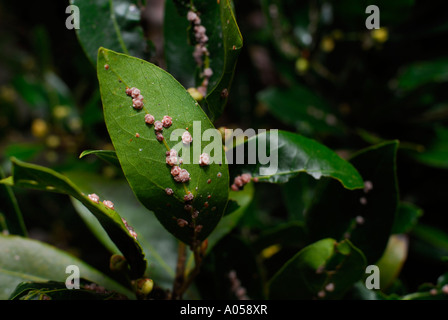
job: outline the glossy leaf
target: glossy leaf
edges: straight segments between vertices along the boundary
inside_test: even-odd
[[[297,134],[279,130],[261,133],[248,139],[245,143],[237,145],[231,152],[227,151],[229,160],[237,164],[244,163],[241,165],[234,166],[236,172],[250,172],[253,177],[258,177],[260,182],[283,183],[296,176],[302,171],[312,176],[316,179],[323,177],[330,177],[337,180],[347,189],[355,189],[363,187],[363,180],[355,168],[348,162],[339,157],[336,153],[316,141]],[[251,146],[255,148],[256,152],[250,150]],[[242,161],[242,153],[244,156],[244,161]]]
[[[85,150],[80,154],[79,158],[82,158],[88,155],[94,155],[103,160],[116,167],[121,169],[120,163],[116,155],[116,152],[112,150]]]
[[[95,65],[97,60],[97,55],[99,47],[107,47],[113,50],[142,58],[147,57],[147,43],[143,35],[143,30],[140,24],[140,10],[137,5],[137,1],[123,0],[71,0],[71,4],[78,6],[80,14],[79,19],[80,26],[76,31],[78,39],[90,61]]]
[[[216,226],[223,214],[228,200],[228,170],[221,142],[221,137],[203,111],[187,91],[167,72],[148,62],[101,48],[98,57],[98,76],[107,128],[123,171],[133,191],[141,203],[155,214],[163,226],[180,240],[189,244],[194,240],[204,240]],[[191,180],[185,183],[176,182],[170,173],[171,167],[166,164],[166,152],[174,148],[183,159],[181,167],[189,172]],[[154,127],[146,124],[144,118],[147,113],[152,114],[158,122],[166,115],[172,117],[172,126],[163,130],[164,142],[157,141]],[[139,88],[144,99],[144,108],[139,111],[132,108],[132,98],[125,93],[127,87]],[[193,219],[192,214],[184,209],[185,203],[184,196],[190,192],[195,196],[191,204],[199,213],[198,217]],[[199,166],[199,154],[206,151],[212,156],[209,166]],[[181,136],[188,129],[194,141],[189,145],[182,145]],[[178,226],[177,219],[182,219],[190,223],[185,227]],[[200,138],[205,132],[211,135],[212,142]],[[166,194],[166,188],[170,188],[174,191],[173,195]],[[195,230],[198,225],[202,226],[200,232]]]
[[[84,189],[89,192],[94,192],[102,198],[113,200],[116,210],[121,213],[130,226],[134,228],[145,255],[149,261],[146,272],[153,280],[155,285],[164,288],[171,288],[175,274],[175,269],[177,258],[177,248],[178,242],[171,234],[161,227],[154,214],[146,209],[136,198],[126,180],[122,179],[110,179],[91,173],[73,171],[65,173],[73,181]],[[73,200],[75,208],[87,225],[102,243],[109,249],[111,253],[118,253],[116,246],[112,243],[102,227],[95,219],[92,219],[85,207],[76,200]]]
[[[107,233],[124,255],[129,263],[132,278],[137,278],[143,275],[146,267],[146,262],[141,248],[137,240],[130,234],[117,211],[111,209],[107,207],[101,202],[95,203],[72,182],[66,177],[48,168],[32,164],[22,162],[16,159],[12,159],[13,169],[12,180],[2,180],[3,183],[9,183],[17,187],[28,188],[66,194],[75,198],[81,202],[98,220]]]
[[[72,265],[79,266],[80,276],[107,288],[121,293],[132,299],[134,294],[116,282],[79,259],[74,257],[67,253],[42,242],[16,236],[4,236],[0,234],[0,267],[0,299],[8,299],[15,289],[21,282],[28,281],[65,281],[69,274],[66,273],[67,266]]]
[[[196,0],[189,3],[176,1],[177,12],[170,2],[167,6],[169,11],[165,15],[165,23],[171,30],[165,29],[165,44],[168,69],[177,78],[183,80],[182,84],[190,86],[195,83],[197,88],[202,82],[201,74],[204,68],[212,68],[213,74],[209,80],[204,106],[210,119],[214,121],[222,114],[226,104],[239,54],[243,45],[243,40],[235,18],[230,0],[215,1],[201,0]],[[183,19],[187,21],[187,11],[192,8],[200,15],[201,23],[206,29],[208,56],[203,59],[202,65],[198,66],[192,55],[194,49],[190,49],[195,45],[193,26],[176,20]],[[196,74],[191,72],[196,65]],[[190,44],[191,48],[185,45]]]
[[[321,186],[320,192],[315,197],[315,202],[309,210],[306,217],[306,222],[310,237],[314,241],[322,238],[331,237],[337,239],[343,239],[348,236],[353,244],[363,251],[369,264],[375,263],[381,256],[387,244],[395,220],[398,201],[398,191],[396,173],[396,153],[398,145],[398,141],[392,141],[361,150],[350,161],[362,176],[369,188],[351,191],[343,189],[337,184],[330,180],[326,186]]]
[[[316,298],[337,299],[343,296],[351,286],[361,278],[365,270],[366,261],[363,253],[347,240],[340,242],[327,238],[311,244],[300,251],[285,264],[274,276],[269,283],[269,299],[307,299]]]

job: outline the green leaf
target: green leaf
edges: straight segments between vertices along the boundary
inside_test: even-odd
[[[129,298],[133,298],[133,293],[116,282],[79,259],[74,257],[63,251],[41,242],[16,236],[6,236],[0,235],[0,268],[0,300],[8,299],[19,284],[25,281],[35,281],[39,282],[52,280],[65,282],[70,273],[66,273],[67,266],[72,265],[79,267],[80,275],[82,278],[87,279],[107,288],[121,293],[125,295]]]
[[[392,285],[399,275],[408,255],[408,251],[409,241],[407,237],[403,235],[391,235],[385,250],[382,256],[377,263],[379,270],[381,270],[380,275],[380,287],[383,292]]]
[[[340,242],[327,238],[311,244],[300,251],[283,266],[274,276],[269,283],[269,299],[307,299],[316,298],[324,294],[326,299],[336,299],[341,298],[354,283],[360,280],[365,270],[366,262],[363,253],[347,240]]]
[[[4,231],[10,234],[14,234],[22,236],[27,236],[27,232],[20,208],[19,207],[16,198],[12,189],[9,185],[0,183],[0,220],[4,219],[0,225],[0,231]],[[0,178],[3,179],[4,175],[3,171],[0,167]]]
[[[144,37],[142,28],[140,25],[140,10],[137,5],[137,1],[123,0],[71,0],[70,3],[79,7],[80,28],[76,30],[77,37],[90,61],[95,65],[97,60],[97,55],[99,47],[107,47],[113,50],[142,58],[147,57],[147,42]]]
[[[339,239],[349,237],[353,244],[363,251],[369,264],[375,263],[381,256],[387,244],[395,220],[398,201],[398,191],[396,173],[396,153],[398,146],[398,141],[392,141],[361,150],[350,161],[362,176],[367,185],[371,185],[371,189],[349,191],[342,188],[332,181],[327,181],[327,186],[322,186],[315,198],[314,204],[309,210],[306,217],[307,228],[312,241],[328,237]]]
[[[85,150],[80,154],[79,158],[82,158],[88,155],[94,155],[119,169],[121,169],[120,163],[118,159],[115,151],[111,150]]]
[[[129,264],[132,278],[137,278],[143,275],[146,267],[146,262],[141,248],[137,240],[130,234],[117,211],[108,208],[101,201],[97,204],[90,200],[88,196],[81,192],[78,187],[66,177],[48,168],[32,164],[25,163],[13,158],[12,160],[13,168],[13,185],[17,187],[28,188],[66,194],[75,198],[81,202],[98,220],[111,238],[126,258]]]
[[[123,171],[134,193],[142,204],[154,213],[163,226],[180,240],[189,244],[194,240],[204,240],[216,226],[223,214],[228,200],[228,168],[222,146],[221,137],[203,111],[190,95],[171,75],[154,65],[139,59],[101,48],[98,57],[98,74],[106,124]],[[171,167],[166,164],[166,152],[174,148],[183,159],[182,169],[186,169],[190,175],[191,181],[184,183],[177,183],[170,173]],[[148,126],[144,119],[147,113],[152,114],[158,122],[166,115],[172,117],[172,126],[163,130],[164,141],[157,141],[153,125]],[[126,87],[139,87],[144,98],[144,108],[136,111],[132,106],[132,98],[126,95]],[[184,209],[185,204],[184,196],[190,192],[195,196],[191,204],[199,213],[197,218],[192,218],[192,214]],[[199,155],[203,152],[208,152],[212,158],[209,166],[199,166]],[[183,145],[180,137],[188,129],[194,141],[189,145]],[[211,134],[212,142],[201,140],[203,133]],[[188,226],[182,227],[177,224],[178,218],[189,222]],[[166,194],[166,188],[171,188],[175,193],[171,195]],[[200,232],[195,230],[199,225],[203,226]],[[108,69],[103,68],[107,63]]]
[[[212,121],[216,120],[224,111],[234,74],[235,67],[243,44],[243,40],[235,18],[230,0],[213,1],[203,0],[196,0],[189,3],[176,2],[178,11],[174,10],[172,4],[168,0],[165,25],[165,48],[168,70],[177,78],[181,79],[183,84],[189,86],[195,83],[198,88],[202,83],[203,79],[201,75],[204,68],[212,68],[213,74],[209,80],[205,102],[205,110]],[[195,44],[193,26],[181,21],[175,20],[183,19],[188,22],[186,16],[191,7],[200,15],[201,23],[206,29],[208,39],[206,47],[209,53],[203,60],[202,65],[197,65],[192,55],[194,49],[190,49]],[[192,71],[194,65],[198,71],[196,75]],[[191,47],[186,47],[189,43]]]
[[[73,171],[65,173],[71,180],[88,192],[94,192],[103,198],[112,200],[117,211],[122,213],[128,224],[134,228],[145,255],[150,262],[147,267],[146,272],[153,280],[155,285],[165,288],[171,288],[175,274],[175,268],[177,260],[177,248],[178,242],[171,234],[161,227],[154,214],[146,209],[136,198],[126,180],[122,179],[109,179],[95,174]],[[111,253],[118,253],[116,247],[107,235],[96,219],[92,219],[91,215],[79,201],[75,200],[73,201],[75,208],[87,225],[102,243],[109,249]]]
[[[245,164],[235,166],[235,171],[244,172],[250,172],[253,177],[258,177],[259,181],[264,181],[274,183],[284,183],[296,176],[302,171],[312,176],[316,179],[323,177],[330,177],[337,180],[347,189],[355,189],[363,187],[363,180],[355,168],[348,162],[339,157],[337,154],[325,146],[311,139],[290,132],[278,130],[272,130],[267,132],[261,133],[248,139],[245,143],[239,145],[227,152],[229,159],[233,159],[236,155],[234,162]],[[257,156],[255,151],[251,151],[251,147],[258,152],[258,159],[253,159]],[[244,161],[242,161],[240,155],[244,153]]]
[[[80,289],[68,289],[65,283],[53,281],[39,282],[24,282],[20,283],[11,295],[9,299],[12,300],[85,300],[122,300],[123,296],[112,291],[110,291],[94,283],[92,283],[83,279],[80,279]]]
[[[263,103],[274,116],[286,124],[293,126],[300,132],[306,135],[314,135],[334,134],[336,135],[344,133],[344,129],[340,122],[325,100],[304,86],[297,84],[286,89],[270,88],[260,92],[257,95],[258,100]]]

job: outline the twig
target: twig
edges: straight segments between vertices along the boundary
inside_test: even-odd
[[[177,270],[177,274],[174,285],[172,299],[181,299],[183,295],[190,285],[191,285],[195,278],[199,273],[202,261],[201,246],[201,242],[197,241],[194,241],[191,249],[194,255],[195,265],[193,269],[188,275],[186,281],[184,276],[185,264],[185,246],[183,243],[184,249],[184,255],[182,263],[183,263],[182,269],[182,273],[181,278],[178,273],[180,269]],[[179,267],[180,258],[178,261],[178,269]]]
[[[176,274],[173,285],[172,296],[171,298],[174,300],[180,298],[181,298],[181,294],[179,291],[182,286],[184,282],[185,274],[184,276],[185,271],[186,251],[186,247],[184,243],[183,242],[179,242],[178,249],[178,259],[176,269]]]

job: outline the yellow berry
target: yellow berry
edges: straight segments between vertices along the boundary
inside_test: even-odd
[[[142,278],[137,281],[137,292],[142,295],[146,296],[153,290],[154,284],[153,280],[148,278]]]
[[[54,117],[58,119],[62,119],[67,117],[68,116],[70,112],[70,108],[67,106],[61,105],[57,105],[59,106],[54,107],[53,112]]]
[[[309,67],[309,63],[307,59],[302,58],[298,58],[300,59],[297,59],[295,65],[296,69],[299,73],[303,73],[307,71]]]
[[[333,51],[335,44],[333,38],[329,36],[324,36],[321,42],[321,49],[325,52],[329,52]]]
[[[387,28],[379,28],[381,29],[376,29],[372,30],[371,35],[374,40],[380,43],[383,43],[387,41],[388,37],[388,32]]]
[[[44,137],[47,133],[48,132],[48,128],[47,123],[42,119],[38,118],[32,121],[31,131],[34,136],[40,138]]]

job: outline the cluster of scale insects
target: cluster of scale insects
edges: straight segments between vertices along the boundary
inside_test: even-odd
[[[130,234],[133,238],[137,240],[137,234],[134,229],[134,228],[129,225],[127,221],[123,218],[121,218],[123,223]],[[98,195],[94,193],[92,194],[88,194],[88,198],[93,202],[97,204],[98,204],[100,199]],[[113,201],[107,200],[103,200],[102,202],[108,209],[115,210]]]
[[[207,48],[207,44],[209,39],[206,33],[206,29],[201,23],[201,19],[197,12],[190,10],[187,14],[187,19],[192,25],[196,42],[195,48],[194,49],[193,56],[198,66],[202,67],[204,63],[203,58],[205,56],[209,57],[210,53]],[[212,68],[206,67],[202,72],[202,83],[197,89],[202,96],[205,96],[207,93],[207,89],[209,82],[209,80],[213,74]]]
[[[176,183],[186,183],[191,180],[190,173],[185,169],[181,168],[183,161],[178,155],[176,149],[171,149],[165,152],[166,159],[165,162],[171,168],[170,173]],[[190,225],[194,230],[197,233],[201,231],[203,227],[202,225],[196,225],[195,221],[199,214],[199,211],[192,206],[192,202],[195,196],[189,191],[183,196],[185,212],[186,211],[191,213],[192,222],[190,223],[184,219],[180,218],[174,218],[179,227],[184,227]],[[156,138],[159,142],[164,141],[163,130],[172,126],[173,122],[172,117],[166,115],[160,120],[156,120],[154,116],[146,112],[144,119],[145,123],[150,126],[153,125]],[[140,111],[144,106],[143,100],[143,96],[138,88],[133,87],[125,89],[126,94],[132,98],[133,108]],[[192,143],[193,139],[188,129],[182,134],[182,143],[188,146]],[[202,153],[199,158],[199,166],[208,166],[210,163],[210,156],[206,153]],[[165,193],[171,197],[175,192],[170,188],[166,188]],[[204,202],[204,207],[208,208],[208,202]],[[210,199],[211,195],[208,195],[208,199]],[[217,208],[212,208],[213,212]],[[137,132],[136,137],[140,136]],[[221,177],[219,173],[217,177]],[[210,179],[206,182],[210,183]]]

